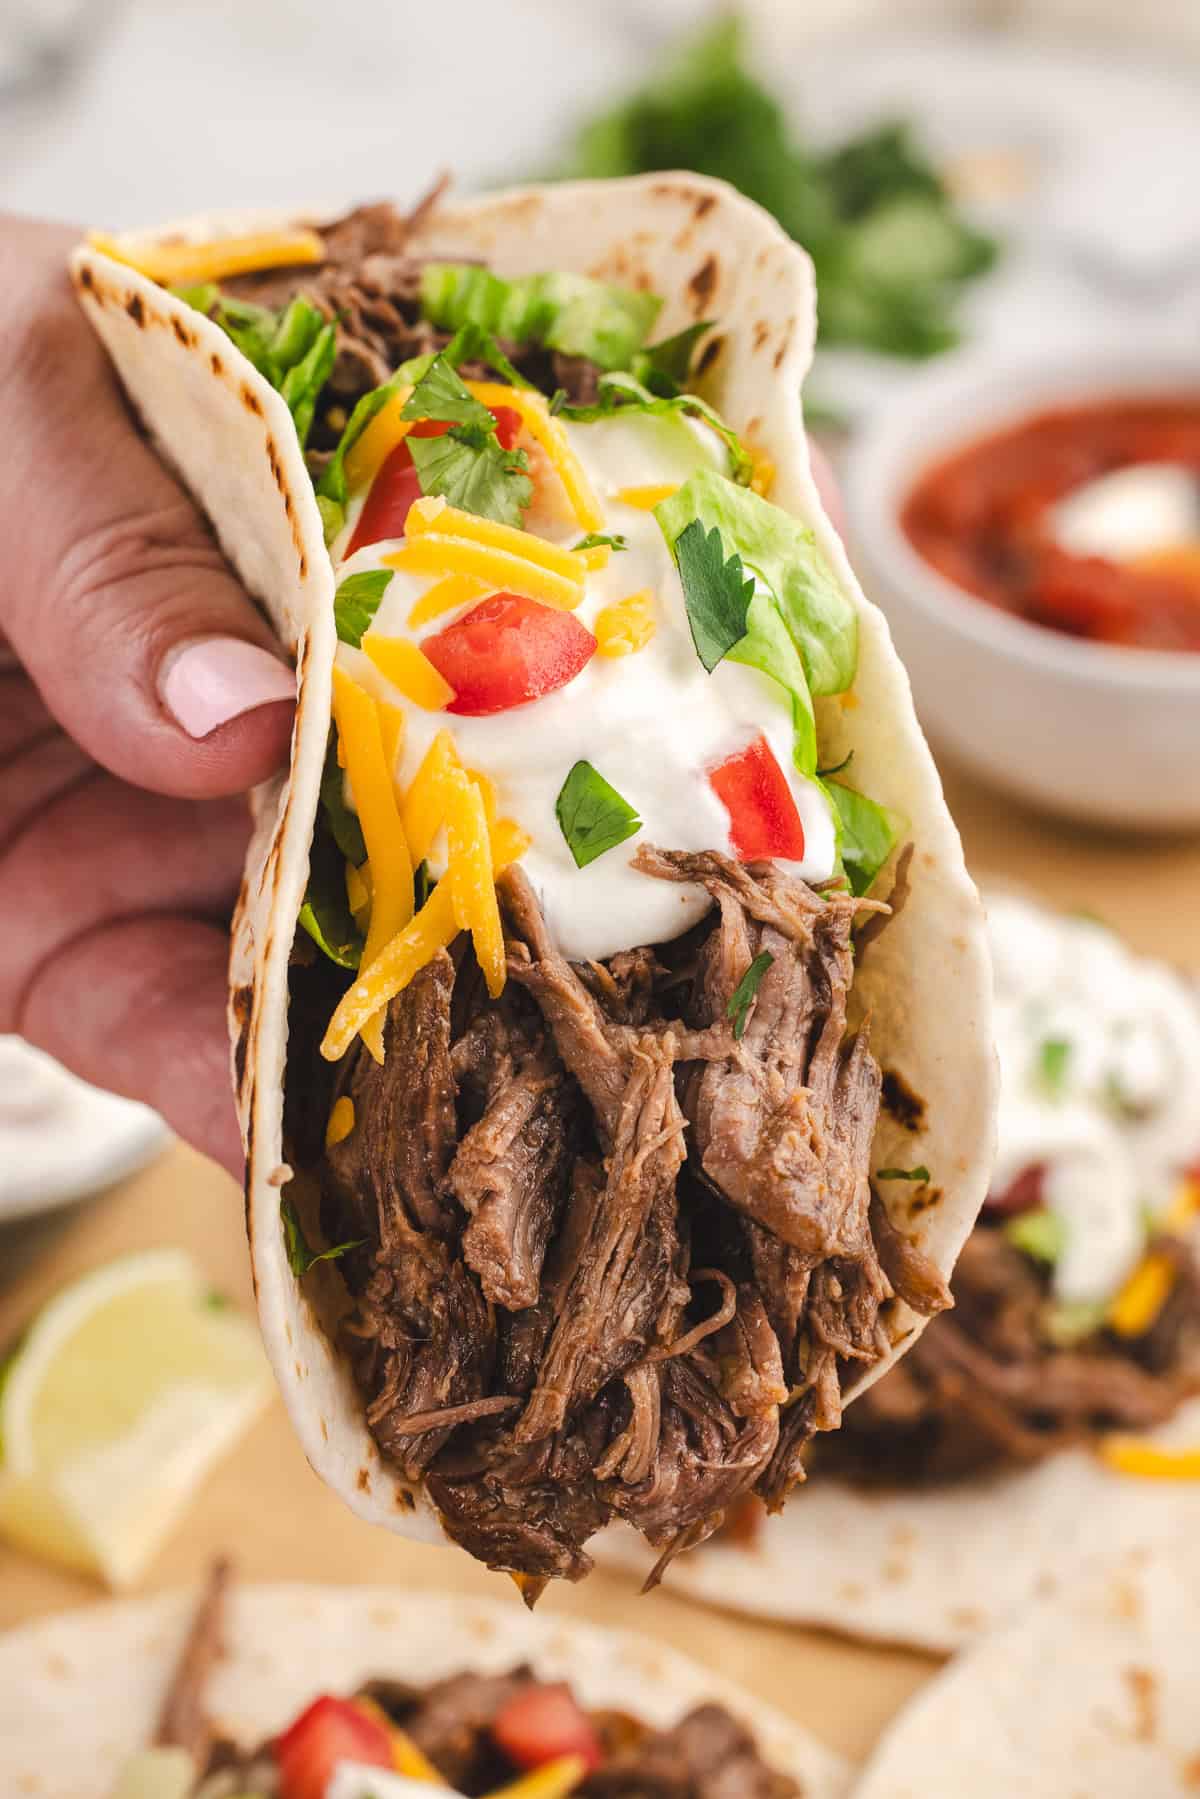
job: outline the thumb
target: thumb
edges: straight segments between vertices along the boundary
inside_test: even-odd
[[[134,783],[178,796],[207,797],[240,791],[270,774],[287,753],[295,682],[268,627],[229,569],[203,517],[137,431],[101,347],[74,301],[64,268],[72,233],[21,221],[0,222],[0,271],[15,278],[9,289],[14,328],[5,334],[8,479],[0,492],[0,534],[10,549],[0,579],[0,625],[59,722],[97,762]]]

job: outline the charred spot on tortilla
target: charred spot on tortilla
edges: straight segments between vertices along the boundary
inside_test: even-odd
[[[694,217],[698,220],[704,218],[716,203],[716,196],[710,192],[698,195],[694,203]]]
[[[231,998],[232,1011],[240,1026],[245,1027],[250,1015],[253,997],[253,987],[249,984],[241,984],[234,988]]]
[[[210,367],[213,374],[219,378],[223,376],[224,369],[224,365],[219,354],[215,351],[210,353]]]
[[[789,333],[785,333],[775,353],[773,360],[773,365],[776,371],[780,369],[789,352],[791,339]]]
[[[178,316],[172,314],[171,323],[173,331],[179,343],[188,350],[194,347],[194,340],[192,335]]]
[[[725,338],[719,333],[711,336],[701,349],[696,364],[696,376],[702,377],[710,373],[715,367],[725,348]]]
[[[262,406],[257,396],[248,385],[243,384],[240,391],[242,401],[247,410],[257,416],[262,416]]]
[[[719,277],[719,267],[715,254],[709,254],[688,280],[688,289],[696,306],[696,316],[701,316],[710,301]]]
[[[75,278],[78,285],[88,292],[94,291],[95,281],[93,272],[87,264],[83,264],[75,272]]]
[[[127,299],[125,309],[128,315],[140,329],[145,325],[145,307],[141,294],[133,293]]]
[[[907,1202],[907,1208],[910,1218],[919,1216],[930,1209],[936,1207],[942,1199],[944,1189],[924,1183],[910,1195]]]
[[[923,1129],[926,1121],[926,1102],[915,1093],[904,1077],[896,1069],[888,1069],[884,1071],[881,1095],[883,1107],[894,1120],[910,1132],[917,1133]]]
[[[771,328],[765,320],[758,320],[752,328],[752,347],[756,350],[761,349],[769,337]]]

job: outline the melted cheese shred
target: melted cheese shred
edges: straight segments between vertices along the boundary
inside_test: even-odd
[[[383,405],[348,450],[344,460],[344,472],[348,488],[355,491],[369,484],[390,453],[408,434],[416,421],[405,419],[400,415],[412,392],[411,386],[401,385]]]
[[[383,555],[382,564],[400,572],[431,575],[462,574],[475,576],[495,587],[562,610],[575,611],[583,599],[583,581],[571,579],[528,558],[469,539],[430,531],[406,540],[401,548]]]
[[[90,247],[163,285],[171,286],[220,281],[233,276],[284,266],[309,265],[324,261],[324,246],[319,236],[309,229],[267,230],[198,243],[179,242],[131,243],[97,232],[89,232],[87,240]]]
[[[413,869],[385,753],[380,717],[375,700],[336,664],[333,671],[333,712],[346,760],[346,772],[359,817],[371,872],[372,888],[370,923],[362,963],[369,970],[382,948],[413,918]],[[383,1015],[371,1017],[362,1037],[375,1061],[383,1063]]]

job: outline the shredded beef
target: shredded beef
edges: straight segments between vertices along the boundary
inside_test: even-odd
[[[500,879],[510,981],[500,1003],[489,1002],[461,945],[437,957],[391,1005],[382,1068],[359,1046],[341,1065],[338,1090],[354,1098],[355,1128],[324,1157],[322,1221],[330,1240],[368,1239],[341,1263],[356,1303],[344,1327],[372,1433],[408,1478],[422,1477],[448,1533],[484,1563],[522,1575],[529,1600],[549,1578],[577,1579],[590,1568],[587,1539],[613,1516],[631,1521],[661,1553],[655,1576],[753,1490],[777,1506],[802,1473],[801,1458],[813,1434],[839,1424],[842,1387],[889,1348],[880,1310],[895,1290],[924,1312],[946,1303],[938,1277],[872,1206],[868,1164],[881,1083],[865,1025],[850,1029],[851,925],[872,907],[839,891],[823,896],[770,866],[644,850],[638,863],[650,876],[703,884],[716,902],[706,921],[678,943],[575,967],[556,951],[529,883],[514,869]],[[772,955],[739,1039],[728,1016],[729,999],[756,954]]]
[[[213,1565],[172,1676],[159,1716],[155,1740],[160,1746],[185,1748],[197,1766],[203,1765],[214,1748],[214,1731],[207,1704],[209,1679],[224,1650],[224,1627],[228,1590],[232,1571],[229,1562],[221,1560]]]
[[[792,1779],[771,1769],[762,1759],[751,1733],[721,1707],[710,1703],[697,1708],[670,1730],[647,1732],[588,1778],[579,1790],[590,1799],[790,1799],[799,1792]]]
[[[445,347],[452,334],[437,328],[421,315],[421,260],[410,248],[412,238],[445,184],[440,184],[407,217],[388,203],[369,204],[319,228],[325,255],[319,264],[269,270],[235,277],[221,284],[223,293],[277,309],[302,294],[338,325],[336,361],[319,401],[311,439],[316,458],[335,447],[352,407],[364,394],[385,383],[403,361]],[[501,347],[524,375],[547,392],[562,387],[571,403],[588,404],[596,398],[599,369],[586,359],[546,352],[534,346],[505,343]],[[481,364],[465,364],[466,376],[488,378],[490,372]]]
[[[1028,1463],[1108,1431],[1148,1429],[1165,1422],[1185,1396],[1200,1389],[1200,1283],[1193,1258],[1181,1243],[1173,1246],[1180,1265],[1171,1301],[1142,1339],[1120,1339],[1102,1326],[1070,1348],[1050,1342],[1044,1324],[1049,1295],[1047,1278],[992,1223],[979,1224],[960,1256],[952,1284],[956,1312],[935,1320],[900,1363],[857,1401],[838,1437],[822,1448],[822,1463],[866,1482],[911,1484],[961,1478],[1002,1463]],[[876,1231],[884,1259],[885,1232]],[[1171,1346],[1164,1357],[1164,1332]]]

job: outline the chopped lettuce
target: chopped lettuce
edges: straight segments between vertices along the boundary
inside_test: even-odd
[[[904,829],[904,820],[878,803],[839,782],[821,782],[822,788],[834,809],[841,862],[852,892],[857,896],[867,893],[895,848]]]
[[[331,373],[336,353],[336,329],[310,301],[299,295],[280,311],[223,295],[215,282],[173,289],[176,296],[214,320],[237,347],[281,395],[292,413],[301,447],[306,443],[319,395]]]
[[[642,385],[658,397],[673,398],[680,394],[689,374],[693,355],[699,339],[712,329],[715,320],[700,320],[668,338],[647,346],[634,356],[631,372]]]
[[[442,329],[453,331],[472,324],[496,338],[519,344],[536,343],[565,354],[586,358],[606,370],[628,368],[650,332],[662,304],[658,297],[568,273],[545,273],[507,280],[476,264],[427,263],[422,272],[422,308],[425,316]]]
[[[1006,1221],[1003,1227],[1004,1235],[1013,1246],[1034,1260],[1052,1266],[1060,1259],[1066,1244],[1066,1226],[1062,1216],[1049,1209],[1040,1207],[1020,1213]]]
[[[733,480],[742,485],[748,484],[754,474],[754,463],[737,434],[706,401],[693,394],[679,394],[672,397],[661,397],[650,391],[631,374],[615,373],[601,378],[596,402],[586,405],[561,404],[550,408],[569,422],[585,423],[608,418],[623,412],[634,412],[660,417],[675,415],[699,418],[723,439],[730,459],[730,473]]]
[[[345,865],[347,861],[358,867],[366,860],[366,849],[357,815],[345,804],[342,772],[337,763],[335,736],[331,729],[320,787],[320,802],[310,853],[309,877],[299,922],[325,956],[340,966],[357,970],[365,943],[350,910],[346,889]]]
[[[810,692],[815,695],[844,693],[853,682],[857,661],[857,619],[852,603],[842,592],[811,530],[750,490],[735,486],[709,470],[701,470],[654,510],[670,546],[690,521],[698,517],[707,528],[718,527],[728,550],[737,550],[748,569],[756,573],[773,594],[802,659]]]

